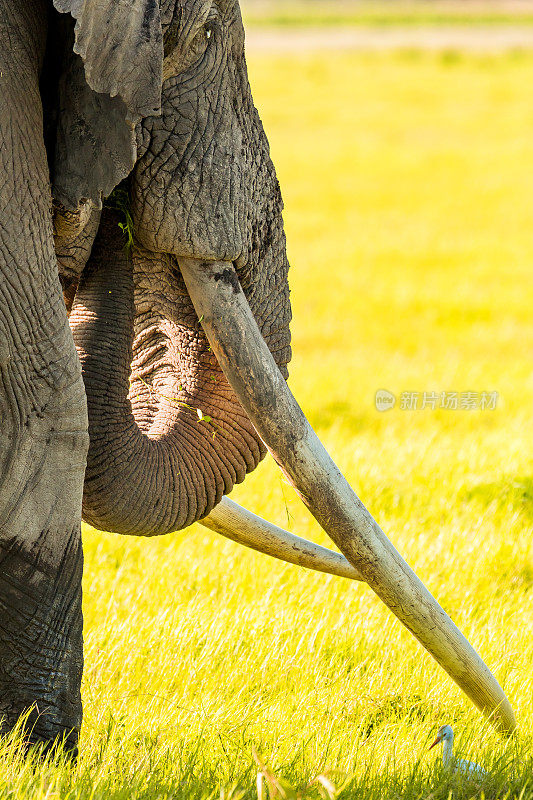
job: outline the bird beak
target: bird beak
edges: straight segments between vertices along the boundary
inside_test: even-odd
[[[429,750],[430,750],[438,744],[440,743],[441,739],[441,735],[439,734],[429,748]]]

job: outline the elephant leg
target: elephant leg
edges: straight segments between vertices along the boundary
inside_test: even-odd
[[[29,4],[0,0],[0,253],[0,731],[5,734],[24,715],[26,741],[53,744],[61,738],[74,750],[81,722],[82,622],[81,595],[82,559],[80,522],[82,490],[88,440],[85,398],[79,364],[70,332],[58,277],[53,242],[49,177],[43,138],[39,78],[45,44],[47,3],[43,0],[30,0]]]

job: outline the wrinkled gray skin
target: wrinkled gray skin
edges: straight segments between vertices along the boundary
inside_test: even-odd
[[[250,94],[244,58],[244,33],[236,0],[129,0],[130,10],[112,0],[55,0],[30,0],[23,4],[0,0],[0,583],[0,715],[4,732],[30,707],[28,740],[51,742],[64,735],[74,751],[81,722],[82,622],[80,513],[94,526],[123,533],[155,535],[181,528],[205,516],[262,458],[265,449],[231,390],[207,344],[177,267],[177,256],[232,260],[262,332],[284,375],[290,356],[290,311],[281,198],[266,139]],[[125,251],[121,214],[100,204],[120,181],[131,199],[135,244]],[[68,11],[78,19],[74,46],[74,22]],[[64,299],[71,310],[69,327]]]

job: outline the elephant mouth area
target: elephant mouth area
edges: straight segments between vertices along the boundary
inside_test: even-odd
[[[134,317],[129,399],[135,420],[140,430],[151,438],[158,439],[176,432],[184,426],[196,426],[208,437],[215,438],[228,423],[235,424],[235,398],[204,333],[180,274],[176,261],[170,255],[155,256],[136,249],[132,255],[134,294]]]
[[[217,393],[219,400],[223,400],[224,391],[229,395],[229,386],[220,387],[225,381],[215,358],[203,348],[194,330],[175,323],[152,311],[137,315],[134,323],[133,355],[128,396],[136,423],[144,434],[156,439],[170,433],[183,423],[209,426],[216,432],[218,408],[213,401]],[[211,383],[212,392],[206,391]]]

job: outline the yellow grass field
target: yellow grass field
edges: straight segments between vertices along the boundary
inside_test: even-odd
[[[364,585],[304,571],[243,549],[199,527],[154,540],[126,539],[85,528],[85,719],[77,767],[24,764],[6,745],[0,754],[0,798],[86,798],[90,800],[257,797],[255,750],[282,783],[264,787],[263,798],[328,798],[328,789],[315,778],[326,774],[339,798],[533,798],[533,482],[531,462],[533,389],[533,55],[412,54],[330,54],[250,58],[250,77],[284,191],[292,286],[294,355],[289,383],[322,440],[381,526],[493,669],[516,710],[521,729],[516,742],[501,742],[450,680]],[[325,545],[327,540],[269,459],[231,496],[270,520]],[[453,723],[458,751],[491,770],[481,787],[444,774],[427,749],[440,724]],[[494,410],[401,409],[401,392],[445,392],[499,392]],[[377,389],[387,389],[398,397],[395,409],[379,413],[373,400]]]

